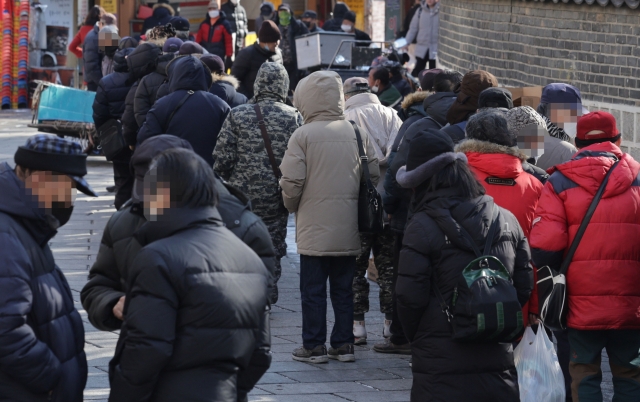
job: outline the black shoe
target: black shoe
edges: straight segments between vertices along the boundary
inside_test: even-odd
[[[352,344],[345,344],[337,348],[338,349],[331,347],[328,352],[328,357],[331,359],[338,360],[342,362],[355,362],[354,345]]]
[[[115,184],[114,186],[110,186],[106,187],[107,192],[112,193],[114,193],[116,189],[116,188]]]
[[[396,354],[407,355],[411,355],[411,348],[409,343],[402,345],[397,345],[391,342],[390,338],[387,338],[382,342],[374,345],[373,348],[374,351],[380,353]]]
[[[293,351],[292,356],[293,360],[310,363],[327,363],[328,361],[327,351],[325,345],[319,345],[313,349],[309,350],[304,347],[297,348]]]

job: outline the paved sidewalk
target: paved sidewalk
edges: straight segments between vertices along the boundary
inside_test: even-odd
[[[273,308],[271,323],[273,364],[250,395],[250,401],[269,402],[273,401],[284,402],[294,401],[315,402],[348,401],[384,402],[409,401],[412,378],[407,356],[385,355],[373,352],[370,346],[382,339],[383,315],[379,312],[378,299],[378,286],[372,283],[370,298],[372,311],[366,316],[369,346],[356,347],[356,363],[345,363],[331,361],[327,364],[315,365],[292,361],[291,351],[301,343],[301,327],[302,323],[299,287],[299,258],[296,252],[293,221],[289,220],[288,247],[288,256],[282,260],[283,274],[279,284],[280,300]],[[113,184],[112,166],[102,158],[90,157],[88,164],[89,173],[87,179],[100,196],[92,199],[79,193],[72,218],[50,242],[57,263],[63,270],[71,288],[76,306],[83,318],[86,334],[86,350],[89,367],[89,377],[84,396],[87,401],[106,401],[109,393],[108,362],[112,357],[119,332],[104,332],[96,330],[89,322],[80,303],[80,291],[86,282],[88,271],[95,259],[106,222],[114,212],[113,195],[106,192],[105,187]],[[24,144],[27,137],[34,134],[35,130],[26,127],[31,113],[0,112],[0,162],[8,161],[13,166],[13,155],[17,147]],[[611,401],[612,387],[609,367],[603,365],[605,380],[603,384],[607,401]],[[328,321],[329,331],[333,323],[331,305],[328,301]]]

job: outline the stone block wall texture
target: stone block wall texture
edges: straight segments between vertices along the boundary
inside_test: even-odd
[[[640,9],[582,4],[543,2],[525,2],[521,0],[441,0],[441,7],[438,58],[441,65],[464,72],[475,69],[488,70],[497,77],[502,86],[517,86],[546,85],[553,82],[566,82],[580,88],[586,108],[610,111],[615,115],[622,133],[625,147],[632,148],[634,156],[640,156]]]

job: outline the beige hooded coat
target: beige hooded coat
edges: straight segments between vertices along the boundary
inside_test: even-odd
[[[314,256],[357,256],[362,252],[357,222],[358,210],[357,204],[360,183],[363,173],[360,163],[355,133],[351,125],[344,117],[344,98],[341,79],[337,73],[329,71],[318,71],[300,81],[294,95],[294,105],[301,113],[304,119],[304,125],[297,129],[290,139],[281,165],[282,177],[280,181],[285,205],[289,211],[296,213],[296,240],[299,254]],[[369,158],[368,165],[374,186],[379,180],[378,158],[366,131],[360,130],[366,154]]]

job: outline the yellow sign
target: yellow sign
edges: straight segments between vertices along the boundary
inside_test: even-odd
[[[355,28],[364,31],[365,1],[361,0],[344,0],[345,3],[349,8],[352,11],[356,14],[356,19]]]
[[[118,11],[117,6],[117,0],[100,0],[100,6],[106,11],[104,12],[110,13],[117,14]]]

